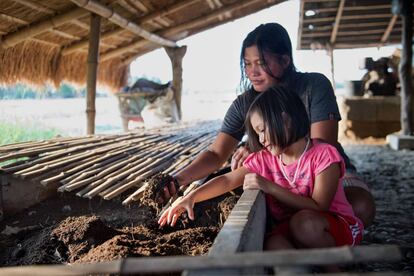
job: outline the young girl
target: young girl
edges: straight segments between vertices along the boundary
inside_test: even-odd
[[[341,118],[331,83],[324,75],[317,73],[305,73],[297,71],[294,63],[291,42],[288,33],[284,27],[276,23],[266,23],[258,26],[247,35],[242,44],[240,57],[241,81],[241,94],[235,99],[229,108],[223,120],[222,126],[218,134],[208,149],[200,153],[189,166],[187,166],[174,175],[175,181],[170,183],[159,196],[160,202],[164,202],[176,193],[174,182],[184,187],[195,181],[209,176],[221,168],[226,161],[232,158],[231,169],[233,170],[243,165],[243,161],[251,152],[245,147],[240,147],[234,152],[245,133],[246,128],[244,124],[247,116],[247,112],[251,104],[258,95],[273,86],[285,86],[300,97],[306,109],[310,122],[310,130],[309,137],[321,139],[332,145],[338,150],[345,162],[346,172],[342,180],[346,196],[353,209],[356,216],[362,220],[365,226],[371,225],[375,214],[375,203],[369,188],[358,174],[356,169],[338,141],[338,122]]]
[[[267,206],[276,225],[267,236],[264,245],[266,250],[271,250],[291,248],[311,248],[358,244],[362,237],[363,226],[360,220],[353,213],[351,205],[347,202],[341,182],[345,167],[342,157],[333,146],[308,137],[310,124],[305,108],[300,98],[296,94],[280,86],[269,89],[257,96],[249,109],[246,119],[249,146],[253,153],[244,161],[243,166],[227,174],[216,177],[177,201],[162,214],[158,222],[162,227],[167,223],[174,226],[180,214],[186,210],[190,219],[194,219],[193,207],[195,203],[212,198],[234,189],[242,184],[244,189],[260,189],[265,193]]]

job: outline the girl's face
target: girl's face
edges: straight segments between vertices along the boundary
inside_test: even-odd
[[[282,149],[275,145],[272,145],[269,138],[270,136],[267,129],[262,117],[256,112],[252,112],[250,119],[250,122],[254,130],[258,136],[260,142],[266,150],[268,150],[272,155],[277,156],[281,154],[282,153]]]
[[[246,48],[244,53],[244,57],[245,71],[246,75],[252,84],[253,88],[258,92],[262,92],[275,85],[278,84],[278,80],[274,78],[266,72],[264,62],[260,59],[260,55],[257,47],[255,45]],[[265,52],[264,56],[267,65],[275,77],[282,77],[283,73],[286,66],[281,65],[276,56]]]

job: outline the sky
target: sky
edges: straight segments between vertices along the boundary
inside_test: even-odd
[[[290,0],[272,7],[192,36],[178,42],[179,45],[187,45],[187,52],[183,60],[183,93],[195,91],[236,91],[240,81],[240,72],[239,61],[241,44],[247,34],[260,24],[271,22],[277,22],[286,28],[292,40],[294,63],[300,72],[321,72],[331,79],[330,60],[326,51],[296,50],[299,15],[299,0]],[[358,68],[360,60],[365,57],[372,57],[376,59],[383,56],[390,56],[397,46],[378,48],[370,48],[351,50],[334,50],[334,59],[335,80],[337,83],[349,80],[360,80],[365,71]],[[158,79],[164,83],[172,79],[171,62],[163,49],[159,49],[138,58],[131,66],[131,77],[143,76]]]

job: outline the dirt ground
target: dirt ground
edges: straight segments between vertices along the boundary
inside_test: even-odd
[[[109,201],[98,199],[87,200],[70,193],[64,193],[55,198],[47,200],[29,209],[3,221],[0,225],[0,266],[7,266],[39,264],[82,263],[113,260],[127,257],[178,255],[206,255],[225,219],[236,202],[239,196],[229,194],[196,205],[195,212],[196,218],[195,222],[184,219],[173,228],[169,227],[158,228],[154,208],[133,204],[129,207],[121,206],[122,199]]]
[[[53,263],[68,263],[102,261],[132,256],[193,255],[206,254],[229,211],[236,201],[235,197],[227,199],[221,197],[209,202],[205,202],[197,206],[196,212],[197,221],[187,223],[188,229],[181,224],[176,228],[159,229],[155,223],[155,215],[153,209],[136,204],[126,207],[121,205],[122,199],[107,201],[98,199],[86,200],[69,193],[62,193],[58,197],[46,201],[4,221],[0,225],[0,266]],[[411,276],[414,272],[414,188],[414,151],[395,151],[384,145],[345,145],[345,150],[353,161],[362,177],[370,184],[376,204],[377,213],[373,224],[364,231],[363,245],[378,244],[391,244],[400,246],[403,260],[394,263],[382,262],[359,264],[343,268],[350,272],[403,272]],[[4,235],[15,232],[11,235]]]

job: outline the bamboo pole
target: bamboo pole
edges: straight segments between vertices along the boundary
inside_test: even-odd
[[[87,134],[95,134],[95,115],[96,113],[95,108],[96,88],[97,76],[98,64],[99,52],[100,30],[100,16],[91,13],[90,23],[91,27],[90,30],[90,38],[88,55],[87,76],[87,100],[86,104],[87,126]]]
[[[162,37],[153,33],[148,32],[133,22],[124,17],[117,13],[112,9],[103,5],[98,2],[94,0],[71,0],[72,2],[81,7],[99,15],[107,19],[117,25],[130,31],[135,34],[139,35],[147,40],[160,45],[172,47],[176,47],[178,45],[173,41],[169,40]]]
[[[392,245],[366,245],[351,247],[347,246],[327,248],[309,249],[292,249],[276,251],[242,252],[231,254],[210,255],[196,256],[172,256],[127,258],[113,261],[88,264],[56,265],[39,265],[8,267],[0,268],[0,273],[4,275],[17,276],[29,275],[38,276],[65,275],[118,274],[122,275],[131,274],[153,274],[179,272],[191,269],[202,269],[206,271],[213,269],[219,269],[240,268],[258,267],[316,265],[327,265],[350,264],[372,262],[399,262],[402,258],[402,254],[398,246]],[[402,275],[393,273],[386,275]]]

